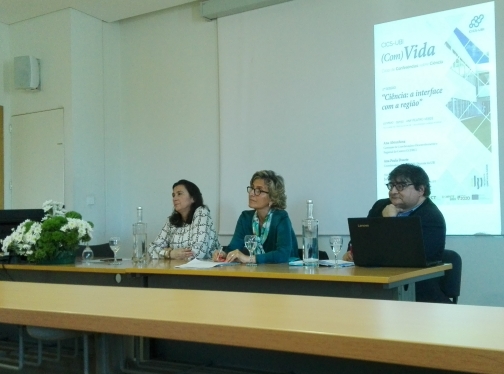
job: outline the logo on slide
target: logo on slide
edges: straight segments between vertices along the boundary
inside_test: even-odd
[[[479,26],[483,20],[484,19],[484,15],[482,14],[478,15],[480,16],[476,16],[472,19],[470,25],[469,23],[469,28],[475,28],[479,27]]]

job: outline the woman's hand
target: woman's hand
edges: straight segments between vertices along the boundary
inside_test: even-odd
[[[232,262],[249,263],[250,261],[250,256],[244,255],[241,251],[237,250],[235,250],[230,252],[229,252],[226,258],[225,262]]]
[[[212,261],[217,262],[224,262],[226,259],[227,254],[225,251],[219,250],[217,250],[213,252],[212,257]]]
[[[172,249],[170,253],[170,259],[182,260],[186,260],[190,258],[194,257],[194,255],[191,250],[190,248],[180,248],[178,249]]]
[[[347,251],[347,252],[343,254],[342,259],[345,261],[349,261],[353,262],[353,256],[352,251]]]

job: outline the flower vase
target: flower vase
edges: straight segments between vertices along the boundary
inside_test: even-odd
[[[26,256],[19,255],[15,253],[11,253],[9,257],[8,263],[11,264],[24,264],[28,263]]]
[[[37,266],[38,265],[55,265],[70,264],[74,264],[75,262],[75,251],[71,250],[73,251],[61,251],[57,252],[56,256],[51,259],[48,259],[36,261]]]

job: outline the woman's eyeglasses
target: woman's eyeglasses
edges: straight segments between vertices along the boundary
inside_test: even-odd
[[[253,190],[253,192],[255,196],[259,196],[262,193],[269,194],[269,192],[261,190],[262,189],[256,188],[255,188],[248,186],[247,189],[247,193],[250,194]]]

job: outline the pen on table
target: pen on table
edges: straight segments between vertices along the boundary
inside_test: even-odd
[[[218,252],[216,260],[219,261],[220,257],[220,255],[222,252],[222,246],[221,246]]]

